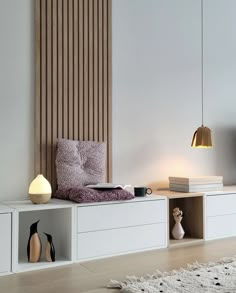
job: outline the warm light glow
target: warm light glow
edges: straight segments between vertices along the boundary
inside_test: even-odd
[[[41,195],[46,194],[51,194],[52,192],[51,186],[48,180],[41,174],[40,173],[31,183],[29,189],[29,194],[37,194]]]

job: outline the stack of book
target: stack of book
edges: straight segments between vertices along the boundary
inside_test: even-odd
[[[169,177],[169,188],[171,191],[188,192],[198,192],[211,191],[215,191],[222,190],[223,188],[223,177],[221,176],[204,176],[200,177]]]

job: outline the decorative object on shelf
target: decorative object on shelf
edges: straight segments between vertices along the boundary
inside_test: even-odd
[[[152,190],[151,188],[143,187],[134,187],[134,193],[136,197],[140,197],[152,194]]]
[[[222,190],[223,188],[223,176],[203,176],[199,177],[169,177],[169,188],[171,191],[186,192],[194,192],[213,191]]]
[[[55,248],[52,240],[52,236],[51,235],[44,232],[44,234],[45,234],[47,238],[46,249],[46,260],[49,262],[55,262]]]
[[[27,251],[28,261],[33,263],[38,262],[39,262],[41,255],[42,247],[41,240],[37,231],[37,226],[40,220],[36,221],[38,222],[33,223],[30,227],[30,234],[27,247]]]
[[[175,224],[172,230],[172,234],[173,238],[177,240],[181,240],[184,236],[185,233],[183,229],[181,224],[183,213],[178,207],[177,207],[173,209],[173,216],[176,223]]]
[[[42,204],[46,203],[50,200],[52,192],[51,186],[48,180],[41,174],[40,173],[31,183],[29,189],[29,196],[32,202],[36,204]]]
[[[192,141],[191,146],[195,148],[211,148],[212,146],[211,130],[208,127],[204,126],[204,105],[203,101],[204,93],[204,77],[203,72],[204,74],[203,65],[204,67],[203,56],[204,47],[203,40],[204,42],[203,29],[203,0],[201,0],[201,92],[202,112],[202,124],[194,133]]]

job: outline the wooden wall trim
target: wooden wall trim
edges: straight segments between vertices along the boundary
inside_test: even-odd
[[[36,98],[35,105],[35,174],[42,173],[52,184],[54,190],[56,186],[56,175],[55,166],[56,144],[57,138],[62,138],[84,140],[103,141],[107,142],[107,179],[111,182],[112,174],[112,160],[111,151],[112,141],[111,137],[112,133],[112,112],[111,69],[112,65],[111,50],[112,37],[111,22],[112,15],[111,10],[112,0],[35,0],[35,66],[36,70],[35,79],[35,94]]]

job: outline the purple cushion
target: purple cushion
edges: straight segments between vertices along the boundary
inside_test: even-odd
[[[57,142],[56,169],[57,173],[57,179],[58,189],[75,188],[90,184],[94,184],[101,183],[105,182],[106,168],[106,144],[98,142],[90,141],[79,141],[63,139],[59,139]]]
[[[126,190],[120,189],[114,189],[98,190],[85,187],[81,187],[79,188],[74,188],[57,190],[54,194],[53,197],[60,199],[69,200],[79,203],[99,202],[104,201],[126,200],[134,199],[134,195]]]

